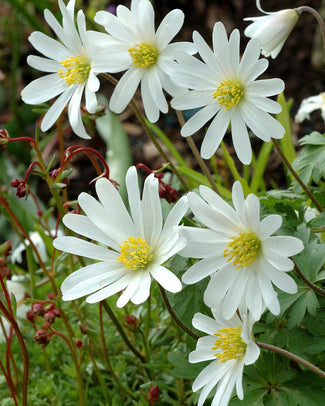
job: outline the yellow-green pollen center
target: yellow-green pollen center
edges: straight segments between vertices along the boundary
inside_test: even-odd
[[[153,257],[152,252],[153,251],[152,247],[147,244],[146,241],[139,237],[136,238],[132,236],[125,240],[123,245],[119,245],[121,255],[116,259],[125,264],[125,266],[134,270],[144,269]]]
[[[238,269],[242,267],[247,267],[251,265],[259,255],[261,247],[261,243],[258,237],[254,233],[251,232],[247,233],[241,233],[237,236],[231,237],[231,241],[227,243],[227,248],[223,252],[223,257],[228,257],[227,262],[233,261],[233,265]]]
[[[229,360],[236,359],[241,359],[245,356],[247,345],[243,340],[241,336],[242,329],[238,327],[224,327],[219,329],[214,334],[217,338],[213,347],[210,348],[213,350],[218,350],[220,351],[214,354],[218,359],[218,363],[225,362]]]
[[[78,55],[76,56],[72,56],[64,61],[60,61],[60,63],[63,67],[58,71],[58,75],[65,80],[68,87],[74,84],[79,84],[83,82],[88,78],[90,69],[90,64],[87,58]]]
[[[156,63],[158,58],[158,52],[156,48],[152,45],[147,43],[140,43],[142,44],[137,44],[128,50],[132,58],[133,66],[139,68],[147,68]]]
[[[229,80],[221,82],[217,88],[217,90],[213,93],[212,97],[217,100],[220,105],[224,107],[224,110],[229,110],[240,102],[244,95],[244,89],[241,83],[235,81]]]

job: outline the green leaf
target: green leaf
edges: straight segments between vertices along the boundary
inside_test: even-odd
[[[202,363],[194,364],[190,364],[188,360],[188,355],[181,351],[177,350],[168,353],[168,361],[173,365],[177,367],[171,371],[174,377],[194,380],[204,367]]]
[[[294,160],[293,164],[294,170],[299,171],[299,175],[305,184],[309,184],[311,177],[314,182],[318,183],[320,179],[325,173],[325,134],[321,134],[317,132],[314,132],[310,134],[305,136],[300,140],[300,144],[304,146],[300,152],[299,156]],[[297,184],[295,187],[295,191],[300,190],[300,186]]]

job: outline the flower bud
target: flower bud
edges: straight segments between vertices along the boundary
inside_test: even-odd
[[[271,13],[264,12],[260,6],[260,1],[257,0],[257,8],[262,12],[266,14],[265,16],[244,18],[247,21],[254,21],[251,25],[246,28],[244,32],[247,37],[259,39],[260,43],[261,53],[266,57],[271,56],[272,58],[276,58],[283,46],[285,42],[298,20],[299,15],[295,9],[286,9]]]
[[[54,322],[56,317],[52,310],[48,311],[47,311],[44,316],[44,320],[51,324]]]
[[[149,404],[152,404],[154,402],[158,402],[160,400],[159,391],[159,387],[157,384],[149,389],[149,400],[148,398]]]
[[[49,333],[44,329],[40,329],[38,330],[37,330],[34,336],[34,340],[39,344],[43,345],[43,347],[47,345],[50,341],[51,337],[50,333]]]
[[[126,325],[131,329],[136,329],[139,322],[139,321],[135,316],[131,315],[126,315],[125,317]]]
[[[34,313],[35,314],[39,316],[43,316],[45,313],[45,311],[43,303],[42,303],[37,302],[32,304],[32,310]]]

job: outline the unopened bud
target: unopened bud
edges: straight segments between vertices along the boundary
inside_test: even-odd
[[[54,311],[47,311],[44,316],[44,320],[51,324],[54,322],[56,317],[54,313],[52,312]]]
[[[126,323],[128,327],[132,329],[136,329],[139,322],[139,320],[133,315],[126,315],[125,318]]]
[[[45,329],[41,329],[37,331],[36,332],[34,336],[35,341],[39,344],[45,346],[50,342],[51,337],[50,333],[48,333]]]
[[[39,316],[43,316],[45,313],[45,311],[43,303],[42,303],[37,302],[32,304],[32,310],[34,313],[35,314]]]

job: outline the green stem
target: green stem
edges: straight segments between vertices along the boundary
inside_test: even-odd
[[[111,319],[118,331],[121,336],[121,337],[125,343],[137,358],[139,358],[142,363],[145,363],[146,361],[145,357],[137,350],[129,340],[124,331],[122,327],[111,309],[107,301],[103,300],[102,302],[105,310]]]
[[[241,177],[236,167],[235,163],[227,149],[223,141],[221,141],[220,145],[222,149],[224,158],[227,165],[230,171],[233,176],[234,180],[239,180],[243,188],[244,192],[245,196],[246,195],[250,193],[250,189],[245,179]]]
[[[21,333],[18,325],[15,319],[9,312],[0,300],[0,310],[11,325],[14,330],[19,343],[20,348],[21,348],[24,366],[23,374],[22,387],[22,406],[28,406],[27,400],[28,388],[29,366],[29,359],[27,349],[23,337]]]
[[[200,337],[197,335],[185,325],[182,322],[177,316],[173,309],[172,308],[164,288],[159,284],[158,284],[161,294],[167,309],[170,314],[178,326],[183,330],[190,336],[195,340],[197,341]]]
[[[116,374],[108,356],[108,350],[106,344],[104,335],[103,318],[102,308],[103,306],[103,302],[99,302],[99,310],[100,328],[101,340],[103,345],[104,353],[104,357],[111,375],[111,376],[121,391],[133,399],[136,400],[136,398],[133,393],[123,386],[116,375]]]
[[[325,371],[322,370],[317,367],[313,364],[310,363],[304,359],[288,351],[272,345],[270,344],[263,343],[259,342],[255,342],[260,348],[272,351],[288,358],[294,361],[303,365],[313,372],[317,374],[323,378],[325,378]]]
[[[276,149],[282,160],[290,172],[310,199],[314,204],[320,213],[321,212],[323,211],[323,207],[319,204],[308,188],[301,179],[297,173],[289,162],[286,157],[283,153],[280,147],[278,142],[274,139],[272,137],[272,141]]]
[[[85,400],[83,386],[81,371],[79,363],[75,353],[75,351],[69,339],[63,334],[57,331],[54,331],[51,333],[60,337],[65,341],[68,346],[73,359],[77,377],[78,388],[79,394],[79,406],[84,406],[86,405]]]
[[[193,154],[202,170],[204,174],[208,180],[213,190],[220,196],[220,192],[205,162],[202,158],[191,136],[187,136],[186,140]],[[182,112],[178,110],[175,110],[179,122],[182,128],[184,126],[185,122]]]
[[[302,6],[294,9],[299,14],[300,14],[305,11],[308,12],[314,16],[318,23],[321,30],[323,42],[324,52],[325,54],[325,25],[323,20],[320,14],[314,9],[308,6]]]
[[[316,285],[308,279],[305,276],[295,263],[295,270],[300,279],[316,293],[320,296],[325,297],[325,290]]]

